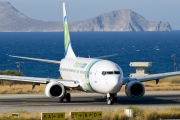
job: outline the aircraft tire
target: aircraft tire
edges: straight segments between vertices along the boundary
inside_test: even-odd
[[[115,97],[114,100],[114,102],[117,102],[117,97]]]
[[[107,100],[107,104],[110,105],[114,104],[114,100],[112,98],[108,98]]]
[[[61,104],[64,100],[64,97],[63,97],[59,99],[59,101]]]
[[[67,102],[70,102],[71,100],[71,96],[69,92],[68,94],[67,92],[66,97]]]

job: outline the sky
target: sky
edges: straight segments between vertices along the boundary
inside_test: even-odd
[[[68,20],[71,21],[85,20],[99,15],[108,12],[116,10],[125,9],[130,9],[137,13],[141,15],[145,18],[151,21],[160,21],[169,22],[173,30],[180,30],[180,0],[0,0],[1,1],[7,1],[11,3],[17,10],[29,17],[35,19],[47,21],[62,21],[62,3],[65,2],[67,11]]]

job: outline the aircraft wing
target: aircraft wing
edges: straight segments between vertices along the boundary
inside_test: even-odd
[[[41,83],[42,84],[46,84],[50,82],[51,81],[59,82],[63,84],[64,86],[69,87],[77,87],[79,86],[79,82],[78,81],[70,80],[55,79],[49,78],[45,78],[31,77],[17,76],[2,75],[0,75],[0,80],[6,80],[11,82],[14,81],[19,81],[33,83],[37,84]]]
[[[137,80],[141,82],[152,81],[152,80],[156,80],[156,85],[159,81],[159,79],[162,79],[168,77],[176,76],[180,76],[180,71],[176,72],[170,72],[164,73],[154,74],[142,76],[136,77],[131,77],[123,78],[123,83],[122,84],[124,85],[132,80]]]
[[[172,72],[162,73],[149,75],[136,77],[133,79],[139,80],[137,81],[144,82],[153,80],[157,80],[162,79],[168,77],[176,76],[180,76],[180,71],[176,72]]]
[[[52,60],[43,59],[35,58],[25,57],[19,56],[15,56],[9,55],[10,57],[19,58],[23,59],[36,61],[43,62],[56,64],[60,64],[60,61]]]

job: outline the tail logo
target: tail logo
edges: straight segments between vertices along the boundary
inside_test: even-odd
[[[71,43],[70,42],[69,31],[68,33],[69,29],[68,31],[67,17],[65,15],[64,20],[64,30],[65,28],[64,32],[65,38],[64,38],[65,40],[64,45],[65,51],[64,55],[66,56],[68,49],[68,48]]]

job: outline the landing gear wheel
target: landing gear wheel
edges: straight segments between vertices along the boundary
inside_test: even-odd
[[[110,105],[115,104],[113,103],[117,101],[117,94],[112,94],[108,93],[107,96],[107,104]]]
[[[114,97],[114,102],[117,102],[117,97]]]
[[[59,101],[60,103],[64,102],[64,100],[65,98],[67,102],[70,102],[71,101],[71,97],[70,93],[67,93],[64,97],[60,98]]]
[[[66,97],[67,102],[70,102],[71,100],[71,96],[69,92],[68,94],[67,92]]]
[[[64,97],[63,97],[59,99],[59,101],[61,104],[64,100]]]
[[[107,99],[107,104],[110,105],[114,104],[114,100],[110,98]]]

